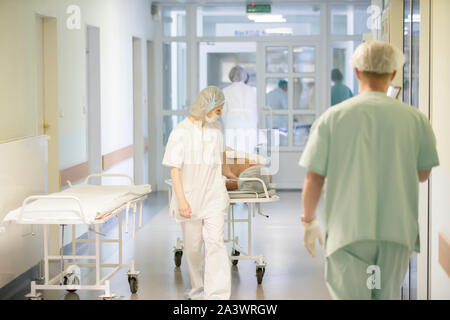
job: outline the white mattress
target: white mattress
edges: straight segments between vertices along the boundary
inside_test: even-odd
[[[39,199],[31,202],[26,206],[21,220],[19,221],[20,214],[22,206],[8,213],[2,222],[5,224],[13,222],[21,224],[91,224],[102,219],[101,218],[130,201],[135,200],[151,192],[151,185],[100,186],[84,184],[71,187],[61,192],[50,194],[56,196],[73,196],[78,198],[82,205],[84,219],[78,216],[79,206],[76,201],[69,199]]]

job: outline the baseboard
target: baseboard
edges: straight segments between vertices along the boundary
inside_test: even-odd
[[[24,292],[29,292],[30,288],[30,283],[38,278],[39,274],[39,263],[20,275],[10,282],[1,288],[0,289],[0,300],[21,300],[25,299]]]

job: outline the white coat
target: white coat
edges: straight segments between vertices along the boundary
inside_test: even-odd
[[[234,82],[230,85],[222,90],[225,96],[225,104],[223,110],[223,122],[226,145],[238,151],[241,151],[249,153],[255,153],[255,148],[257,144],[258,128],[258,116],[256,92],[254,88],[242,82]]]

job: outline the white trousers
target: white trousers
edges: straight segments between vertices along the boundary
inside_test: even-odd
[[[229,258],[224,241],[224,215],[219,214],[215,216],[199,220],[189,221],[185,221],[181,223],[184,243],[184,250],[189,271],[192,289],[191,293],[198,292],[203,289],[205,299],[219,299],[226,300],[230,298],[231,290],[231,274]],[[203,282],[202,270],[203,260],[205,265],[204,280]],[[205,246],[205,255],[203,258],[202,249],[203,242]]]

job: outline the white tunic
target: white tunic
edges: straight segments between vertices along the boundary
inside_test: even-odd
[[[257,141],[258,115],[256,93],[253,87],[247,85],[242,82],[235,82],[222,90],[225,96],[225,104],[223,110],[223,120],[225,132],[226,145],[236,150],[254,154]]]
[[[228,209],[229,199],[222,173],[222,154],[225,150],[220,123],[217,121],[213,123],[205,123],[204,127],[197,126],[190,120],[186,118],[174,128],[169,137],[162,164],[166,166],[180,168],[183,187],[187,201],[190,205],[192,212],[191,219],[182,218],[178,211],[178,204],[176,194],[173,195],[172,200],[171,207],[176,213],[175,218],[177,222],[197,220],[220,214],[226,214]]]

